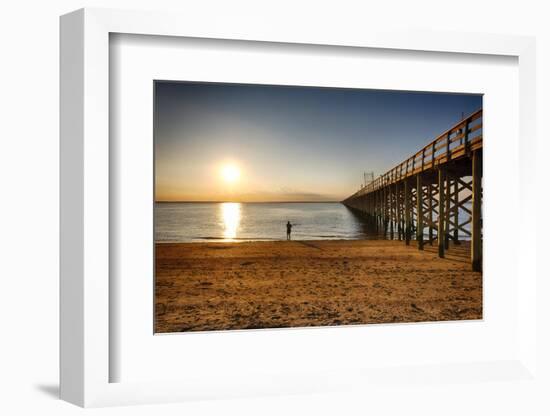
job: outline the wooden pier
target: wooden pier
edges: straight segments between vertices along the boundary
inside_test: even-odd
[[[439,256],[444,258],[450,243],[457,245],[461,244],[461,238],[470,241],[470,254],[473,271],[482,271],[482,156],[483,151],[482,130],[482,110],[478,110],[450,128],[416,153],[384,174],[380,176],[343,201],[345,205],[361,214],[387,238],[401,240],[408,245],[413,237],[417,242],[417,249],[423,250],[425,244],[437,245]]]

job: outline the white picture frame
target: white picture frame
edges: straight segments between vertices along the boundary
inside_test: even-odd
[[[519,130],[520,212],[527,213],[531,184],[526,170],[535,161],[535,40],[529,37],[464,33],[402,32],[370,28],[335,33],[322,28],[283,27],[258,21],[236,27],[223,19],[206,26],[201,21],[185,15],[100,9],[83,9],[61,17],[61,325],[61,399],[86,407],[190,400],[200,398],[237,397],[272,394],[334,391],[401,382],[414,373],[413,378],[433,386],[454,378],[475,384],[484,380],[484,374],[502,374],[506,381],[538,383],[536,353],[537,343],[535,250],[531,247],[536,238],[534,228],[525,226],[518,248],[518,269],[523,273],[517,295],[517,355],[498,362],[447,363],[404,369],[382,368],[366,371],[335,370],[320,378],[315,374],[282,374],[268,379],[243,381],[226,374],[215,381],[208,378],[140,383],[110,382],[110,366],[115,357],[109,347],[110,274],[109,241],[110,214],[109,101],[109,35],[113,33],[317,45],[330,45],[337,47],[375,48],[449,53],[517,56],[519,68]],[[526,225],[532,216],[523,215],[519,226]]]

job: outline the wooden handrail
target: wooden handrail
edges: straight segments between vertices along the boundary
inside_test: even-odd
[[[477,136],[472,138],[471,135],[482,128],[482,121],[478,124],[474,126],[469,125],[482,117],[482,109],[479,109],[462,120],[456,123],[417,152],[374,180],[346,199],[347,200],[373,192],[383,187],[400,181],[415,174],[418,168],[420,173],[427,169],[434,169],[436,162],[441,163],[441,157],[445,157],[445,160],[452,158],[453,152],[460,146],[467,150],[474,140],[483,138],[481,133]],[[460,142],[459,146],[451,147],[456,142]],[[445,149],[446,152],[437,154],[441,149]],[[420,165],[420,169],[415,165],[418,161]],[[431,156],[427,161],[426,156]],[[409,171],[409,164],[412,166]]]

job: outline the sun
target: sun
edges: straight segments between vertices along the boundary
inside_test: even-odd
[[[234,183],[238,181],[240,177],[241,173],[239,168],[236,165],[232,164],[227,164],[223,166],[222,167],[220,173],[223,180],[228,183]]]

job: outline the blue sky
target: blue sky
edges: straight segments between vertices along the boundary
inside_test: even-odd
[[[482,95],[299,87],[204,83],[166,82],[155,82],[155,142],[156,200],[209,201],[229,200],[240,201],[289,201],[340,200],[358,190],[364,171],[374,171],[376,175],[382,174],[426,144],[461,118],[482,107]],[[239,170],[238,180],[228,181],[222,173],[227,165]]]

